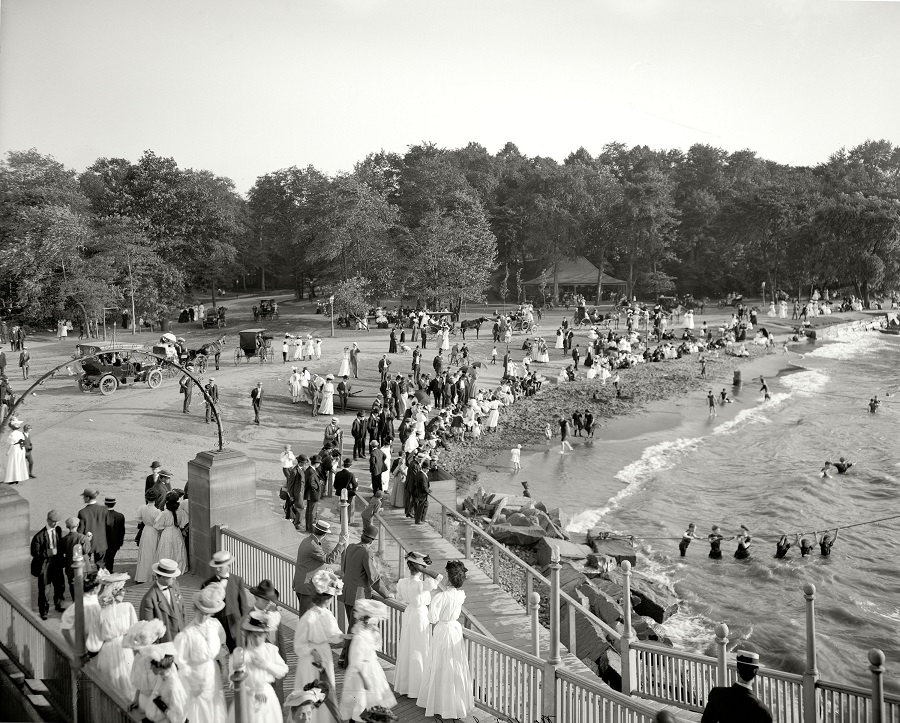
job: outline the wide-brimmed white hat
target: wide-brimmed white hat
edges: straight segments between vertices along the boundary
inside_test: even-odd
[[[201,612],[209,615],[213,615],[222,610],[225,606],[225,597],[221,585],[210,585],[196,592],[193,599],[194,607]]]
[[[376,600],[363,598],[356,601],[354,605],[354,612],[357,617],[366,617],[383,620],[387,618],[389,614],[388,607],[383,603]]]

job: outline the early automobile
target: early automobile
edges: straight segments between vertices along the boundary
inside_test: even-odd
[[[133,353],[137,351],[143,351],[143,346],[138,344],[114,343],[101,343],[97,344],[77,344],[75,358],[79,362],[83,370],[78,379],[79,390],[87,392],[97,389],[104,395],[112,394],[119,386],[144,382],[151,388],[156,389],[162,382],[163,376],[159,363],[151,357]]]
[[[277,319],[279,315],[278,304],[275,299],[261,299],[258,309],[258,316],[263,319],[268,318]]]

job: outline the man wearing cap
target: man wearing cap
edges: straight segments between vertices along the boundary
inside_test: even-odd
[[[391,596],[381,576],[380,570],[371,547],[378,533],[375,528],[365,527],[362,532],[360,542],[348,545],[341,559],[341,570],[344,583],[344,602],[348,623],[347,630],[351,630],[355,622],[354,606],[358,598],[371,599],[373,590],[386,599]],[[349,637],[344,643],[338,663],[340,667],[346,667],[350,643]]]
[[[159,461],[153,461],[151,465],[151,474],[145,478],[145,492],[153,487],[156,483],[159,477],[159,473],[162,468]]]
[[[257,382],[256,386],[250,393],[253,411],[254,413],[254,423],[259,425],[259,414],[261,406],[261,403],[263,396],[262,382]]]
[[[107,548],[106,526],[107,510],[105,506],[101,506],[96,502],[100,493],[96,490],[84,489],[82,495],[85,506],[77,514],[79,521],[78,531],[83,534],[92,534],[92,552],[95,563],[99,565],[104,561]]]
[[[120,550],[124,543],[125,535],[125,519],[123,514],[115,510],[116,500],[114,497],[105,497],[105,505],[107,509],[106,532],[107,550],[104,559],[106,568],[109,573],[113,573],[116,554]]]
[[[157,618],[166,626],[166,632],[159,642],[173,642],[175,637],[185,626],[185,619],[184,608],[180,593],[174,585],[176,578],[182,574],[176,562],[167,558],[162,558],[151,567],[154,574],[154,583],[141,600],[138,616],[140,620],[150,621]]]
[[[54,606],[57,612],[63,612],[62,604],[65,587],[63,568],[62,530],[57,523],[62,517],[52,508],[47,515],[46,525],[32,537],[30,548],[31,560],[31,574],[37,578],[39,612],[42,619],[47,620],[49,611],[49,604],[46,593],[46,586],[52,583],[53,589]]]
[[[310,582],[313,574],[326,565],[332,565],[338,559],[346,544],[340,540],[334,548],[326,552],[324,544],[325,537],[330,533],[331,527],[327,521],[317,520],[313,527],[312,533],[303,539],[298,548],[293,584],[293,588],[298,597],[299,603],[299,613],[300,617],[311,607],[314,591]]]
[[[214,378],[210,377],[207,383],[204,387],[205,415],[205,420],[207,424],[213,419],[215,414],[214,405],[218,403],[219,399],[218,389]]]
[[[219,585],[224,590],[225,598],[225,608],[215,615],[225,630],[226,643],[229,653],[233,652],[235,647],[240,643],[240,632],[242,619],[253,606],[252,602],[243,588],[243,581],[241,577],[231,572],[231,566],[233,562],[233,554],[227,551],[217,551],[208,565],[216,572],[201,585],[201,589],[214,584]]]
[[[167,495],[172,489],[171,480],[172,476],[170,472],[166,470],[159,470],[157,481],[151,489],[154,494],[155,506],[160,510],[164,509]]]
[[[714,687],[709,692],[705,709],[701,719],[701,723],[772,723],[773,719],[770,711],[757,697],[753,691],[753,681],[759,669],[759,655],[753,652],[738,651],[736,659],[738,680],[729,687]]]
[[[343,375],[342,380],[337,385],[337,391],[340,401],[342,414],[347,412],[347,402],[351,393],[352,385],[349,380],[349,375]]]

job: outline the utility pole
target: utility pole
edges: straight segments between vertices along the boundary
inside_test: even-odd
[[[135,312],[134,286],[133,281],[132,268],[130,256],[130,250],[127,253],[127,259],[131,296],[131,312],[132,310],[131,321],[132,335],[136,334],[135,327],[135,323],[136,319]]]

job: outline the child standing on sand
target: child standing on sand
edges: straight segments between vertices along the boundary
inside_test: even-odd
[[[547,422],[545,426],[544,433],[545,436],[548,442],[552,439],[552,431],[551,426],[549,422]]]
[[[511,451],[511,462],[514,472],[520,471],[521,467],[520,458],[522,445],[518,443]]]
[[[716,403],[716,399],[711,389],[710,389],[707,396],[707,400],[709,411],[709,417],[717,417]]]
[[[491,358],[491,363],[492,365],[496,365],[497,355],[497,351],[496,344],[495,344],[492,349]]]

